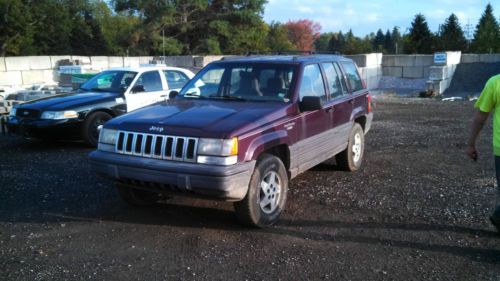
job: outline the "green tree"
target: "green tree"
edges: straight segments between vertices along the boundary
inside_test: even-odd
[[[32,30],[30,14],[26,12],[27,7],[23,2],[16,0],[0,0],[0,56],[34,54],[35,51],[32,45],[33,41],[33,30]]]
[[[341,30],[337,33],[334,33],[331,38],[328,45],[328,50],[335,53],[340,53],[343,51],[345,44],[345,37]]]
[[[494,15],[493,8],[491,4],[487,4],[486,8],[482,15],[476,28],[473,41],[471,47],[472,50],[476,52],[485,53],[500,52],[500,36],[499,25],[497,20]]]
[[[403,39],[400,33],[399,28],[400,27],[394,27],[391,34],[391,37],[394,45],[394,49],[389,51],[391,52],[389,53],[398,54],[401,52],[399,51],[403,49]]]
[[[394,53],[395,51],[395,44],[392,37],[390,30],[388,29],[384,37],[384,48],[386,53]]]
[[[406,53],[414,54],[415,53],[426,54],[431,54],[434,50],[433,46],[434,42],[433,36],[428,26],[427,22],[425,18],[422,14],[417,14],[414,19],[411,25],[410,31],[408,35],[408,41],[404,48]]]
[[[319,38],[315,40],[314,44],[315,50],[322,52],[330,51],[329,50],[329,43],[332,38],[334,34],[332,32],[328,32],[326,33],[322,33],[319,37]]]
[[[439,48],[444,51],[465,51],[467,47],[467,42],[463,31],[461,27],[457,16],[452,13],[445,21],[443,25],[441,25],[439,33]]]
[[[385,43],[385,37],[383,31],[380,29],[379,28],[372,42],[373,49],[374,51],[383,52]]]
[[[283,24],[276,22],[272,22],[269,26],[269,31],[267,35],[266,42],[267,47],[271,50],[276,51],[280,51],[293,50],[294,46],[293,45],[288,38],[287,31]]]

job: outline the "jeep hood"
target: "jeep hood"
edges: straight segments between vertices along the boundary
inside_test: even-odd
[[[27,102],[19,106],[19,108],[33,109],[40,110],[64,110],[73,109],[91,104],[113,100],[121,95],[117,93],[99,92],[86,92],[84,93],[68,94],[64,94],[47,97]]]
[[[111,128],[128,131],[150,133],[157,133],[171,135],[201,137],[224,138],[232,137],[236,133],[244,133],[256,127],[275,120],[277,116],[269,117],[270,114],[274,114],[291,105],[272,102],[256,102],[201,100],[192,100],[180,99],[160,103],[137,110],[113,119],[106,123],[106,127]]]

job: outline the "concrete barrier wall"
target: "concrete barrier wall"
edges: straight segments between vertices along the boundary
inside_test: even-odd
[[[59,80],[58,66],[61,60],[76,60],[85,65],[92,72],[98,72],[108,68],[128,66],[136,67],[148,63],[155,58],[151,56],[131,57],[121,57],[61,55],[63,56],[39,56],[17,57],[0,57],[0,86],[25,86],[39,83],[56,84]],[[440,83],[446,86],[447,80],[451,80],[454,70],[453,66],[442,69],[433,68],[433,55],[384,55],[378,53],[365,54],[346,56],[356,62],[369,89],[377,88],[383,75],[406,79],[428,79],[432,81],[445,81]],[[209,63],[220,59],[225,56],[168,56],[166,60],[167,65],[187,68],[196,72]],[[475,63],[479,62],[488,63],[500,62],[500,54],[465,54],[457,57],[455,53],[450,53],[450,62],[453,61],[452,66],[461,63]]]
[[[429,77],[429,67],[433,65],[434,61],[434,55],[384,55],[382,58],[382,71],[384,76],[389,76],[401,78],[414,79],[423,79]]]

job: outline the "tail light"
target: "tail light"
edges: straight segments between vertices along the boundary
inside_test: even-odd
[[[372,109],[371,96],[369,93],[367,96],[367,109],[368,113],[370,113]]]

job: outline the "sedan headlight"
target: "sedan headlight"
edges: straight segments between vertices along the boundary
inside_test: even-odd
[[[41,119],[60,120],[65,119],[78,118],[78,113],[75,111],[46,111],[42,113],[41,118]]]
[[[12,117],[17,115],[16,114],[17,108],[11,108],[9,115],[10,116]]]
[[[99,138],[99,143],[103,143],[108,144],[115,145],[116,141],[117,134],[117,130],[111,129],[102,128],[100,131]]]

